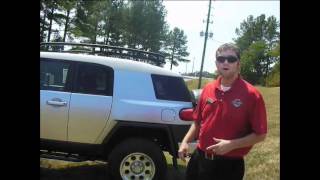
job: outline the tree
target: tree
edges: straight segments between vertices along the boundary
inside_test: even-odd
[[[255,19],[252,15],[248,16],[248,17],[246,21],[244,20],[240,25],[240,29],[236,28],[235,32],[238,37],[234,39],[233,39],[239,47],[241,51],[245,50],[246,49],[254,42],[264,40],[262,41],[266,41],[266,43],[272,47],[278,42],[280,34],[278,30],[279,26],[279,23],[274,16],[271,16],[266,19],[264,13],[256,18]]]
[[[62,12],[61,1],[55,0],[43,0],[41,1],[40,2],[40,22],[41,24],[40,35],[42,39],[44,36],[44,31],[46,30],[48,31],[47,36],[47,42],[50,42],[52,32],[57,30],[53,29],[52,30],[53,22],[54,22],[58,24],[59,26],[62,24],[64,16],[61,12]],[[50,22],[48,23],[47,24],[47,19]]]
[[[281,61],[277,62],[273,68],[270,74],[267,78],[267,80],[266,85],[269,86],[276,87],[274,86],[279,87],[280,85],[280,62]]]
[[[165,44],[165,49],[167,57],[169,60],[171,64],[170,67],[170,69],[172,69],[172,65],[178,66],[178,62],[187,62],[191,61],[186,59],[183,57],[187,57],[189,54],[187,51],[187,37],[188,36],[184,35],[184,31],[179,29],[180,28],[175,27],[172,32],[171,30],[167,36],[167,38]]]
[[[266,79],[266,85],[269,86],[280,86],[280,43],[279,43],[270,51],[269,52],[270,57],[277,59],[275,60],[276,62],[272,68],[271,72],[268,75]]]
[[[66,34],[68,31],[69,24],[71,23],[70,11],[75,8],[76,1],[70,0],[65,1],[57,0],[41,0],[40,3],[40,37],[41,42],[45,41],[43,37],[47,37],[47,42],[50,42],[51,40],[52,33],[54,33],[59,30],[53,28],[52,29],[54,21],[59,27],[64,24],[65,28],[64,29],[64,33],[63,40],[65,41]],[[44,31],[47,31],[47,35],[45,35]]]
[[[111,0],[113,1],[108,1],[109,5],[107,6],[109,7],[105,15],[105,23],[103,27],[104,31],[104,44],[108,45],[117,46],[122,46],[126,45],[122,38],[123,37],[124,27],[124,15],[125,9],[123,0]]]
[[[166,31],[166,27],[165,16],[166,14],[164,6],[162,5],[162,1],[129,1],[125,14],[125,28],[126,30],[124,35],[126,43],[130,48],[136,48],[148,51],[158,52],[160,49],[165,36]]]
[[[264,72],[262,66],[263,68],[264,59],[266,58],[265,54],[266,44],[264,41],[259,41],[251,44],[242,54],[240,60],[241,58],[241,73],[244,78],[251,83],[255,84],[260,83],[258,84],[263,84],[263,77],[262,79]]]
[[[143,32],[142,35],[142,44],[143,48],[145,51],[149,51],[158,52],[162,46],[162,42],[165,38],[166,29],[165,14],[165,7],[163,6],[161,1],[147,1],[146,5],[145,18],[145,23],[144,21],[146,28]]]
[[[73,22],[73,20],[74,20],[72,16],[70,16],[71,10],[74,9],[75,9],[76,5],[76,1],[71,0],[67,0],[65,1],[59,1],[59,3],[63,11],[65,11],[65,15],[62,17],[64,20],[64,28],[62,40],[64,42],[66,42],[66,38],[67,34],[70,30],[70,26]]]
[[[273,67],[271,72],[266,79],[266,86],[273,87],[277,86],[276,87],[280,86],[280,61],[276,63]]]
[[[125,47],[160,53],[164,46],[168,29],[165,19],[166,12],[162,0],[146,1],[106,0],[92,1],[80,0],[76,1],[72,0],[40,0],[40,41],[43,42],[46,37],[47,41],[51,41],[52,33],[57,31],[57,29],[52,29],[54,21],[62,30],[60,35],[62,41],[66,41],[67,37],[72,39],[76,38],[81,42]],[[165,60],[161,58],[153,58],[146,60],[138,54],[134,54],[133,52],[132,56],[134,60],[142,61],[159,66],[165,65]],[[55,33],[54,41],[58,40]]]
[[[97,39],[99,35],[103,35],[103,23],[105,12],[108,8],[107,9],[108,4],[106,0],[96,1],[90,1],[82,0],[77,3],[76,12],[75,22],[75,26],[72,31],[75,36],[78,37],[83,37],[87,38],[89,43],[93,43],[93,44],[97,43]]]
[[[164,44],[165,35],[167,26],[165,20],[165,9],[160,0],[154,1],[145,1],[127,1],[122,15],[124,21],[123,29],[122,38],[124,42],[129,48],[138,49],[151,52],[159,53]],[[163,66],[165,63],[165,61],[160,59],[146,60],[141,60],[136,56],[135,60],[143,61],[152,64],[159,66]]]
[[[254,84],[257,83],[264,85],[266,78],[270,72],[271,66],[278,61],[279,58],[274,57],[271,52],[279,43],[279,38],[280,34],[278,30],[279,23],[274,16],[266,18],[264,14],[263,14],[255,18],[251,15],[244,21],[240,24],[240,29],[236,27],[236,33],[238,36],[234,41],[243,53],[241,57],[242,65],[241,72],[244,77],[250,82]]]
[[[46,37],[45,33],[44,32],[48,30],[48,28],[49,24],[46,22],[47,18],[48,11],[47,10],[45,2],[42,0],[40,2],[40,42],[44,42]]]
[[[59,32],[60,31],[53,31],[53,37],[52,42],[62,42],[62,38]],[[52,51],[58,52],[63,50],[64,48],[64,46],[63,45],[59,46],[61,45],[57,46],[53,46],[51,47],[52,49]]]
[[[45,36],[47,39],[47,41],[50,41],[51,32],[52,28],[52,24],[54,12],[57,7],[56,5],[56,1],[41,0],[40,3],[40,40],[41,42],[45,41]],[[47,33],[47,35],[45,35],[45,31],[49,31]],[[48,20],[49,22],[46,21]]]

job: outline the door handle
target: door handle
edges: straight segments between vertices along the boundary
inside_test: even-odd
[[[68,103],[64,101],[62,101],[62,100],[58,98],[53,98],[55,99],[49,100],[47,102],[48,105],[59,106],[64,106]]]

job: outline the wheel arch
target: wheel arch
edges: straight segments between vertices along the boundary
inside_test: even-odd
[[[168,151],[171,155],[175,157],[177,156],[176,151],[177,153],[178,146],[177,141],[176,143],[171,129],[168,125],[162,124],[145,123],[137,122],[123,122],[119,121],[116,125],[106,137],[103,141],[103,145],[105,156],[106,158],[114,147],[125,140],[134,137],[146,139],[155,143],[159,146],[162,151]]]

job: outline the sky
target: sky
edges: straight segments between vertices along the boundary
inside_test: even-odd
[[[275,0],[261,1],[225,1],[220,0],[218,1],[212,1],[211,6],[210,20],[213,24],[209,24],[208,33],[213,32],[213,38],[208,38],[206,48],[203,69],[203,71],[207,71],[213,73],[216,69],[214,61],[215,61],[215,52],[218,47],[224,43],[233,42],[233,38],[236,38],[235,30],[240,27],[241,22],[247,19],[248,15],[253,15],[254,19],[264,13],[268,17],[274,15],[280,23],[280,1]],[[209,1],[181,1],[165,0],[163,3],[167,11],[166,20],[171,30],[175,27],[182,29],[187,37],[188,42],[187,44],[190,55],[186,58],[192,61],[189,63],[179,63],[179,66],[173,66],[172,71],[180,73],[200,71],[204,42],[204,36],[200,36],[201,31],[205,32]],[[167,63],[163,68],[170,69],[170,63]]]

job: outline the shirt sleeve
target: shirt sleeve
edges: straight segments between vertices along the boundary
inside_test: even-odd
[[[258,92],[254,98],[254,101],[250,117],[250,121],[253,132],[259,135],[262,134],[266,134],[267,132],[267,118],[265,104],[262,95],[259,93]]]

